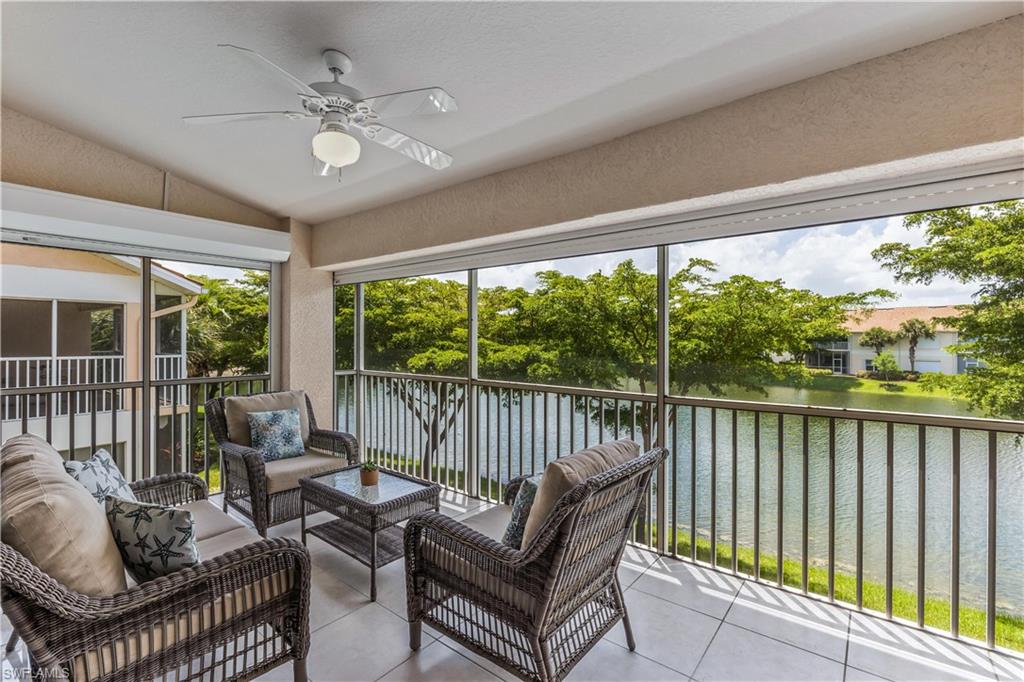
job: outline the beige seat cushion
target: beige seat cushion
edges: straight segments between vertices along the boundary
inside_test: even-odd
[[[293,409],[299,410],[301,435],[304,444],[308,444],[310,431],[308,412],[304,390],[260,394],[249,396],[230,396],[224,399],[224,412],[230,441],[247,447],[251,446],[251,436],[247,414],[251,412],[260,412]]]
[[[265,463],[265,472],[268,494],[273,494],[293,489],[298,488],[300,478],[320,475],[336,471],[348,466],[348,462],[346,458],[335,457],[314,452],[308,452],[303,456],[270,461]]]
[[[198,545],[200,557],[202,561],[208,560],[234,549],[262,540],[258,533],[248,527],[240,527],[215,536],[199,540]]]
[[[538,532],[561,497],[570,490],[590,477],[603,473],[638,456],[640,451],[639,445],[632,440],[624,439],[598,445],[555,460],[548,464],[542,477],[540,485],[527,519],[521,547],[526,548]]]
[[[126,589],[125,569],[103,510],[84,486],[65,472],[61,455],[44,440],[32,434],[25,434],[9,439],[0,449],[0,485],[3,497],[3,515],[0,531],[3,541],[21,553],[41,570],[71,590],[92,596],[112,595]]]
[[[238,529],[245,528],[243,523],[225,513],[218,507],[207,500],[200,500],[180,506],[180,508],[192,512],[195,537],[198,542]],[[201,560],[207,558],[205,554],[200,553]]]

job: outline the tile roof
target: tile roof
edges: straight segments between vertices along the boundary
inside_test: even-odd
[[[858,311],[850,313],[845,328],[852,333],[863,332],[870,328],[878,326],[890,331],[896,331],[902,322],[915,318],[930,322],[933,318],[942,317],[955,317],[961,314],[956,306],[948,305],[944,306],[915,306],[878,308],[868,311]],[[948,325],[936,325],[936,331],[954,331]]]

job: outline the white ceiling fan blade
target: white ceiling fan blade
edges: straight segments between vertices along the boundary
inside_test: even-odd
[[[270,112],[249,112],[186,116],[182,117],[183,121],[190,124],[212,124],[232,122],[275,119],[285,118],[295,120],[314,118],[320,118],[303,112],[287,111],[272,111]]]
[[[423,142],[391,128],[377,124],[357,126],[367,139],[396,151],[425,165],[438,170],[444,169],[451,165],[453,158],[449,155]]]
[[[423,115],[450,112],[458,110],[456,100],[442,88],[434,87],[375,96],[364,99],[357,104],[357,108],[367,107],[373,110],[382,118],[388,118],[417,115]]]
[[[301,93],[306,96],[320,99],[322,96],[302,81],[282,68],[260,54],[250,49],[230,44],[218,44],[218,47],[229,48],[246,57],[266,71],[286,80]]]

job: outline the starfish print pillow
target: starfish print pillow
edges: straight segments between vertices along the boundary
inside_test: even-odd
[[[301,456],[306,453],[302,440],[299,413],[297,409],[282,410],[248,413],[247,417],[250,427],[252,447],[260,453],[265,462]]]
[[[133,501],[137,500],[130,486],[119,470],[114,460],[106,450],[100,448],[86,461],[68,461],[64,462],[65,471],[85,487],[99,504],[104,504],[106,496],[113,496]]]
[[[193,516],[190,511],[184,509],[144,503],[112,496],[108,496],[105,501],[108,523],[126,568],[139,583],[195,565],[200,561],[199,552],[195,537]]]

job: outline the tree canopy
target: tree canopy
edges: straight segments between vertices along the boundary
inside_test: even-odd
[[[895,344],[898,340],[898,334],[894,333],[879,326],[874,326],[864,331],[861,336],[858,342],[860,346],[873,349],[876,355],[880,355],[887,346]]]
[[[241,278],[235,281],[199,276],[193,277],[205,287],[196,304],[189,310],[187,318],[189,376],[219,376],[227,374],[252,374],[268,372],[269,324],[269,272],[246,270]]]
[[[981,366],[959,375],[927,375],[926,384],[945,387],[988,415],[1024,419],[1024,201],[1009,201],[976,207],[955,208],[908,215],[903,222],[907,228],[924,228],[925,244],[917,247],[900,242],[883,244],[873,252],[874,259],[894,272],[898,281],[928,285],[937,277],[945,276],[977,286],[973,302],[959,307],[960,315],[936,320],[958,331],[960,341],[947,350],[979,360]]]

